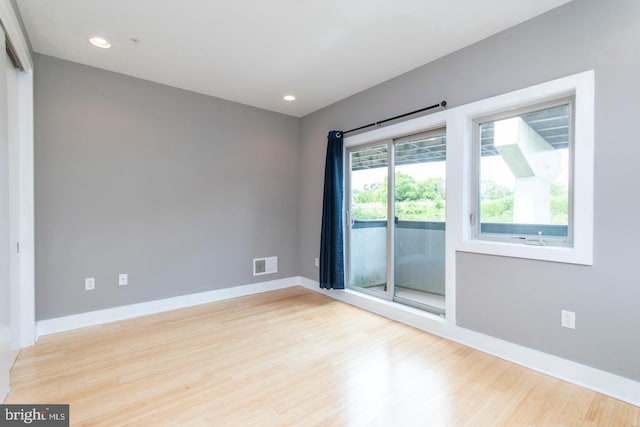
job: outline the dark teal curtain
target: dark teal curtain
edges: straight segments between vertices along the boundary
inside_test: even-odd
[[[328,135],[328,141],[325,168],[323,206],[320,259],[320,287],[328,289],[344,289],[344,255],[343,230],[343,133],[338,131],[331,131]]]

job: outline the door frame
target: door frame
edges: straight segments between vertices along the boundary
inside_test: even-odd
[[[15,317],[18,322],[17,328],[18,346],[21,348],[33,345],[36,339],[35,302],[35,292],[34,195],[34,108],[33,96],[34,90],[33,71],[34,67],[30,49],[17,14],[12,5],[10,0],[0,0],[0,18],[6,37],[10,44],[12,52],[19,63],[21,70],[17,72],[18,93],[18,117],[17,130],[18,134],[17,173],[18,178],[17,182],[18,208],[17,234],[19,238],[18,283],[12,291],[17,294],[18,312]]]
[[[396,145],[403,137],[434,133],[438,133],[443,130],[446,136],[447,124],[439,124],[424,129],[397,135],[392,134],[385,138],[358,144],[345,144],[344,152],[345,164],[345,202],[348,207],[345,211],[345,227],[348,231],[345,235],[346,258],[345,263],[346,287],[378,298],[431,312],[442,317],[446,315],[447,310],[442,308],[422,303],[396,295],[396,280],[395,276],[396,254],[396,212],[395,205]],[[365,288],[351,285],[351,259],[352,207],[352,170],[351,153],[369,148],[387,146],[387,190],[386,265],[386,290],[382,292],[369,290]],[[447,250],[445,249],[445,277],[447,277]],[[448,244],[445,230],[445,248]],[[445,296],[447,293],[447,287],[445,278]],[[448,172],[444,178],[447,179]]]

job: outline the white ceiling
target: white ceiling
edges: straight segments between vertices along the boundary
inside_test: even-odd
[[[149,80],[270,110],[300,117],[494,34],[570,1],[564,0],[234,0],[227,1],[212,0],[17,0],[34,51],[41,53]],[[100,35],[110,40],[113,47],[107,50],[95,48],[87,42],[90,35]],[[296,95],[297,101],[287,102],[281,98],[286,94]],[[141,40],[136,46],[130,41],[131,37]]]

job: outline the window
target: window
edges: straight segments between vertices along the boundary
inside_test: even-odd
[[[474,187],[476,213],[474,217],[474,235],[483,239],[505,241],[540,246],[553,245],[572,246],[572,231],[573,219],[572,204],[573,122],[573,98],[563,99],[474,120],[474,176],[477,180]]]
[[[587,71],[462,106],[448,121],[459,123],[461,147],[459,151],[448,150],[453,160],[460,155],[465,159],[460,166],[463,201],[460,206],[463,222],[457,251],[585,265],[593,265],[594,108],[594,71]],[[456,184],[455,179],[448,179],[449,189]],[[449,136],[450,148],[458,147]],[[452,206],[448,200],[448,212]],[[448,124],[447,129],[455,129]]]

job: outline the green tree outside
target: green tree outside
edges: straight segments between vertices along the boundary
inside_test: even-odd
[[[445,181],[440,178],[431,178],[421,181],[417,181],[410,175],[398,171],[395,176],[396,216],[401,220],[407,220],[445,222]],[[486,181],[481,184],[482,199],[480,209],[482,221],[489,223],[513,223],[513,191],[492,181]],[[387,213],[387,177],[382,182],[365,185],[363,190],[353,195],[353,217],[358,220],[385,220]],[[566,186],[554,182],[551,186],[551,224],[568,225],[568,190]]]
[[[445,184],[442,178],[432,178],[422,181],[417,181],[410,175],[398,171],[395,176],[396,216],[402,220],[416,220],[441,222],[445,220]],[[388,179],[385,177],[381,183],[374,183],[365,185],[363,190],[353,195],[353,215],[356,220],[368,220],[385,219],[386,215]]]

